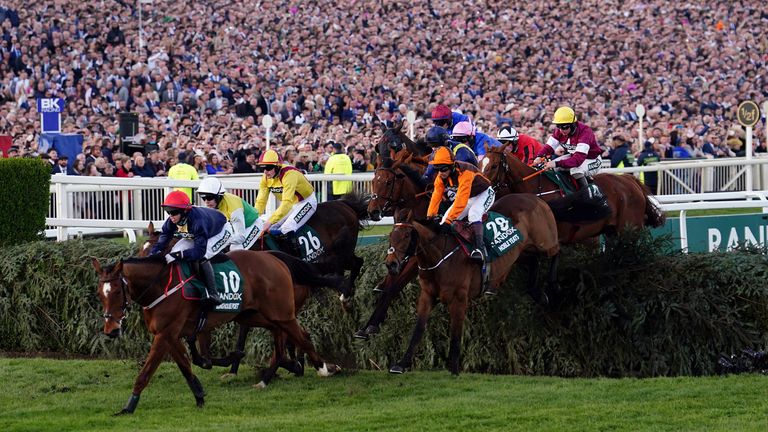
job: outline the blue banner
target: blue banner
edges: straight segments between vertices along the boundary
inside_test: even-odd
[[[64,99],[58,98],[41,98],[37,100],[37,109],[41,117],[41,133],[61,133],[61,112],[63,112],[65,103]]]

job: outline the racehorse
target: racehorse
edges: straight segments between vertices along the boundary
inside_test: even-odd
[[[340,299],[345,308],[350,307],[355,288],[354,284],[359,275],[364,261],[355,254],[359,231],[363,227],[362,222],[368,219],[367,198],[355,193],[350,193],[337,200],[319,203],[315,214],[305,223],[310,227],[315,230],[319,238],[320,244],[324,245],[323,253],[311,262],[322,268],[324,272],[333,273],[343,276],[346,270],[350,270],[350,275],[346,282],[335,287],[340,293]],[[317,245],[313,245],[311,240],[301,237],[298,242],[307,256],[317,252]],[[266,250],[267,246],[265,241],[256,241],[251,250]],[[284,242],[276,239],[282,250],[289,251]]]
[[[629,227],[639,228],[644,226],[657,227],[665,223],[665,215],[651,199],[650,191],[632,175],[617,175],[605,173],[594,175],[594,181],[605,196],[611,211],[608,217],[589,223],[570,223],[558,219],[558,230],[561,243],[570,243],[592,238],[600,234],[613,235]],[[561,198],[559,186],[535,168],[526,165],[510,152],[506,151],[508,145],[487,148],[486,157],[488,161],[483,174],[492,182],[497,198],[509,193],[532,193],[547,201],[552,201]]]
[[[383,134],[376,145],[377,153],[377,167],[387,166],[388,161],[395,160],[402,151],[407,150],[415,156],[422,157],[429,155],[432,150],[421,140],[414,141],[409,138],[402,129],[403,127],[403,121],[394,123],[392,127],[386,127],[383,123],[381,126]]]
[[[211,334],[208,330],[201,331],[187,339],[192,359],[192,363],[204,369],[209,369],[213,366],[230,367],[230,371],[223,376],[237,375],[241,361],[245,354],[245,346],[250,328],[242,324],[239,328],[235,351],[228,353],[225,357],[215,358],[210,356]],[[313,289],[325,286],[339,287],[342,277],[317,276],[318,272],[317,267],[281,251],[265,251],[275,256],[286,264],[291,271],[293,281],[295,309],[297,313],[301,310]],[[276,345],[285,346],[288,350],[288,359],[273,357],[273,361],[277,361],[277,366],[281,367],[298,376],[303,375],[304,363],[304,352],[297,354],[293,345],[283,337],[280,341],[276,341]],[[137,257],[146,257],[159,239],[160,231],[155,231],[154,225],[151,221],[148,226],[149,237],[137,253]],[[169,252],[176,241],[172,241],[165,252]],[[195,343],[199,341],[199,352]]]
[[[425,218],[429,201],[421,184],[421,176],[425,168],[422,164],[412,165],[407,163],[413,159],[408,156],[409,150],[405,150],[396,156],[397,160],[388,162],[389,167],[380,167],[376,169],[372,184],[372,190],[373,194],[368,206],[368,211],[373,220],[380,220],[382,213],[393,211],[397,212],[402,209],[411,209],[414,219],[421,219]],[[374,310],[365,325],[354,334],[354,338],[367,340],[369,336],[377,333],[381,324],[386,318],[387,311],[391,303],[408,283],[417,276],[417,268],[415,260],[406,260],[401,271],[396,274],[388,274],[376,289],[381,292],[376,302]]]
[[[162,255],[145,258],[128,258],[103,267],[97,259],[91,261],[99,276],[97,292],[104,309],[104,333],[111,337],[119,337],[130,300],[142,306],[146,326],[154,336],[148,357],[135,381],[132,394],[128,402],[118,414],[129,414],[135,412],[141,393],[167,353],[173,358],[193,393],[198,407],[204,406],[204,389],[192,371],[190,363],[180,339],[195,333],[200,313],[200,302],[184,300],[179,292],[188,280],[181,280],[176,263],[167,264]],[[210,314],[202,331],[208,331],[231,320],[250,327],[258,326],[267,329],[273,334],[275,349],[270,367],[264,371],[259,386],[264,386],[273,376],[282,359],[285,347],[280,345],[286,337],[308,354],[310,361],[320,376],[332,376],[340,370],[337,365],[326,363],[317,353],[306,332],[296,320],[295,302],[291,269],[279,258],[269,253],[249,251],[235,251],[228,254],[242,274],[242,303],[240,312]]]
[[[402,210],[397,216],[398,221],[390,235],[390,246],[385,263],[391,275],[400,272],[407,258],[415,256],[418,267],[419,282],[421,289],[417,304],[417,322],[408,347],[402,359],[390,368],[390,373],[402,373],[411,366],[416,348],[425,330],[427,321],[435,301],[439,300],[447,306],[450,318],[449,368],[452,374],[458,375],[460,367],[461,338],[469,300],[480,295],[482,287],[481,267],[470,259],[463,244],[452,234],[438,234],[432,226],[414,221],[410,210]],[[522,240],[490,264],[489,284],[493,287],[499,287],[522,252],[529,251],[546,254],[550,259],[548,282],[550,286],[556,284],[556,271],[559,254],[559,243],[557,238],[555,218],[549,206],[537,197],[527,194],[513,194],[496,201],[490,210],[508,217],[522,236]]]

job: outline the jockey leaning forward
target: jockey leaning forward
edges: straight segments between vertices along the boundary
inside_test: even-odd
[[[534,164],[542,163],[545,157],[553,154],[560,146],[566,150],[566,154],[550,161],[546,162],[546,168],[553,169],[567,170],[577,183],[580,189],[587,189],[589,179],[598,172],[602,164],[601,154],[602,150],[598,145],[592,129],[582,122],[577,121],[574,110],[569,107],[564,106],[557,109],[554,115],[552,123],[557,127],[543,148],[536,156]]]
[[[435,107],[431,113],[432,120],[435,126],[440,126],[450,131],[454,134],[454,130],[457,125],[462,122],[468,122],[472,124],[470,118],[466,115],[452,111],[445,105],[440,104]],[[501,144],[495,139],[481,132],[477,131],[473,128],[472,134],[467,136],[464,143],[470,146],[476,155],[479,162],[481,162],[486,152],[485,147],[486,143],[490,147],[497,147]]]
[[[231,223],[234,233],[230,246],[230,250],[249,249],[254,244],[262,230],[262,221],[258,219],[259,214],[252,205],[242,198],[226,191],[219,178],[209,176],[202,180],[197,192],[207,207],[221,211]]]

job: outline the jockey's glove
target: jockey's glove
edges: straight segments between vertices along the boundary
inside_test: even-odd
[[[175,251],[170,253],[165,256],[167,262],[169,263],[175,260],[178,260],[183,259],[183,251]]]
[[[443,223],[439,225],[439,230],[441,234],[452,234],[451,223]]]

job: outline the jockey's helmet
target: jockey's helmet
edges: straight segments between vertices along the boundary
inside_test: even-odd
[[[188,195],[182,191],[176,190],[169,193],[165,198],[161,206],[165,210],[169,212],[180,209],[185,212],[189,210],[192,206]]]
[[[428,145],[435,147],[445,145],[446,140],[449,138],[449,133],[445,128],[438,126],[432,126],[427,132],[425,140]]]
[[[502,127],[497,134],[497,138],[500,142],[504,142],[508,141],[516,144],[519,138],[519,133],[514,128],[510,127]]]

